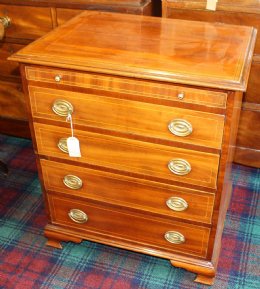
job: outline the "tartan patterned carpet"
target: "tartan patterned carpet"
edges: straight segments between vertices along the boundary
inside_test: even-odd
[[[238,289],[260,289],[259,255],[260,231],[258,202],[260,183],[260,169],[256,169],[235,165],[233,177],[234,187],[233,194],[225,225],[217,277],[214,285],[210,287],[192,282],[196,275],[179,268],[175,268],[166,260],[86,241],[79,244],[65,243],[63,251],[45,246],[45,239],[43,235],[43,229],[46,222],[42,201],[40,185],[38,180],[31,142],[28,140],[0,135],[0,159],[9,164],[9,176],[0,175],[0,288],[5,289],[72,289],[76,288],[89,289],[186,289],[204,288],[221,289],[227,288]]]

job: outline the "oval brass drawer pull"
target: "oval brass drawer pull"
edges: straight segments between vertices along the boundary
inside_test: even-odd
[[[63,179],[63,183],[69,188],[75,190],[77,190],[81,188],[83,184],[82,180],[78,177],[73,175],[66,175]]]
[[[191,123],[186,120],[182,119],[175,119],[169,123],[168,128],[172,134],[176,135],[181,137],[188,136],[192,133],[193,129]]]
[[[0,21],[4,27],[5,28],[9,27],[11,24],[11,19],[7,16],[2,16],[1,18],[0,16]]]
[[[167,241],[174,244],[181,244],[185,243],[185,237],[180,233],[176,231],[170,231],[166,232],[164,236]]]
[[[2,40],[5,34],[5,30],[7,27],[11,25],[11,21],[9,17],[7,16],[3,16],[1,17],[0,18],[0,40]]]
[[[191,166],[188,161],[187,161],[183,159],[173,159],[168,163],[168,167],[171,172],[177,175],[185,175],[189,174],[191,170]]]
[[[53,112],[58,115],[61,116],[67,117],[68,115],[73,113],[73,105],[69,102],[65,100],[58,99],[54,101],[52,108]]]
[[[187,209],[188,207],[188,203],[183,199],[179,197],[170,197],[166,202],[166,204],[171,210],[176,211],[183,211]]]
[[[60,150],[65,153],[68,153],[67,140],[67,138],[61,138],[58,143],[57,145]]]
[[[68,215],[72,221],[76,222],[77,223],[86,223],[88,221],[88,217],[86,213],[78,209],[71,209],[68,214]]]

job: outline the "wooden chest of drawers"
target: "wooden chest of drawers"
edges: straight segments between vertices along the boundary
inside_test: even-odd
[[[215,277],[224,220],[231,192],[229,177],[243,92],[246,87],[255,39],[255,32],[253,28],[185,21],[129,15],[95,12],[85,12],[49,34],[13,55],[11,59],[20,62],[34,145],[49,221],[45,229],[48,245],[60,248],[62,240],[78,242],[85,239],[170,259],[173,265],[187,269],[198,274],[196,281],[211,285]],[[79,140],[81,156],[72,157],[68,140],[73,135]],[[209,35],[209,31],[215,31],[214,37]],[[88,38],[82,38],[81,34],[87,34]]]
[[[9,18],[10,24],[5,30],[5,34],[3,39],[0,38],[0,133],[23,137],[30,137],[27,114],[24,97],[22,89],[21,79],[17,63],[8,61],[8,57],[29,43],[40,37],[85,10],[98,10],[137,14],[152,15],[152,4],[151,0],[130,0],[126,1],[122,0],[65,0],[61,1],[55,0],[44,0],[40,1],[28,0],[25,1],[21,0],[0,0],[0,29],[3,27],[1,19],[4,21]]]
[[[206,9],[207,5],[207,0],[162,0],[163,9],[162,11],[163,17],[178,19],[202,21],[215,22],[221,22],[229,24],[244,25],[255,27],[259,32],[260,24],[260,2],[257,0],[244,0],[240,1],[220,0],[217,3],[215,10],[210,10]],[[237,146],[235,154],[234,161],[241,164],[256,167],[260,167],[260,33],[258,33],[254,52],[252,65],[246,93],[244,95],[243,100],[242,109],[237,138]]]

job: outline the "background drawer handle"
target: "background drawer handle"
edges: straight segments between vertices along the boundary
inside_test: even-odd
[[[69,115],[67,114],[72,114],[73,111],[73,107],[71,103],[65,100],[58,99],[54,101],[52,108],[53,112],[58,115],[61,116],[67,117]]]
[[[188,207],[188,203],[183,199],[179,197],[173,197],[169,198],[166,202],[166,205],[171,209],[174,211],[183,211],[187,209]]]
[[[191,123],[186,120],[182,119],[175,119],[169,123],[168,128],[172,134],[182,137],[187,136],[191,134],[193,130]]]
[[[9,17],[7,16],[2,16],[4,17],[0,17],[0,41],[4,36],[5,32],[5,28],[6,28],[11,25],[11,21]]]
[[[72,175],[66,175],[63,179],[63,183],[69,188],[75,190],[77,190],[81,188],[83,184],[81,179],[79,177]]]
[[[167,241],[174,244],[180,244],[185,243],[185,237],[180,233],[176,231],[170,231],[166,232],[164,236]]]
[[[86,223],[88,221],[88,217],[86,213],[78,209],[71,209],[68,214],[68,215],[72,221],[76,222],[77,223]]]
[[[67,140],[67,138],[61,138],[58,143],[57,145],[60,150],[65,153],[68,153]]]
[[[168,167],[171,172],[177,175],[185,175],[189,174],[191,170],[191,166],[188,161],[187,161],[183,159],[173,159],[168,163]]]
[[[2,16],[1,18],[0,16],[0,21],[5,28],[6,28],[11,25],[11,19],[7,16]]]

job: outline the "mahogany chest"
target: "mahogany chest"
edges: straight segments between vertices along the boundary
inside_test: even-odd
[[[25,104],[24,95],[22,89],[21,79],[17,63],[8,61],[7,58],[15,52],[19,50],[26,45],[49,32],[53,29],[85,10],[98,10],[125,13],[152,15],[152,4],[151,0],[64,0],[43,0],[39,1],[29,0],[0,0],[0,31],[3,26],[7,26],[5,32],[3,39],[0,39],[0,133],[8,134],[21,137],[30,137],[27,114]],[[8,21],[10,25],[2,25]]]
[[[257,0],[245,0],[237,1],[223,0],[215,1],[216,5],[211,6],[207,6],[207,2],[214,2],[214,0],[162,0],[162,11],[163,17],[178,19],[213,22],[221,22],[231,24],[252,26],[259,30],[260,26],[260,2]],[[242,109],[238,132],[236,152],[235,151],[234,161],[241,164],[256,167],[260,167],[260,35],[258,32],[251,70],[248,83],[248,88],[243,97]]]
[[[230,174],[243,91],[246,87],[254,46],[256,31],[250,27],[217,24],[103,12],[85,12],[16,53],[11,59],[20,63],[33,142],[49,221],[44,230],[48,245],[60,248],[62,241],[80,242],[84,239],[169,259],[173,265],[197,273],[196,282],[212,284],[215,276],[225,216],[231,192]]]

